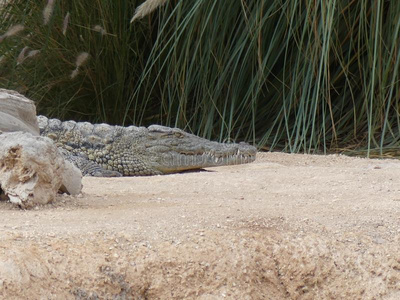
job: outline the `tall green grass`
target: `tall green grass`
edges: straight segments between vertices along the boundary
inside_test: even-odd
[[[137,30],[132,30],[129,23],[135,8],[135,1],[54,1],[54,7],[48,23],[44,24],[43,12],[47,1],[30,1],[14,0],[1,11],[0,31],[4,31],[14,24],[22,24],[25,28],[23,33],[3,40],[0,44],[0,50],[5,56],[0,73],[0,84],[4,87],[19,90],[36,101],[40,113],[65,119],[89,120],[97,122],[102,121],[113,123],[119,123],[125,111],[130,109],[126,106],[126,100],[134,88],[145,59],[142,51],[150,51],[153,42],[147,36],[153,34],[151,26],[143,26]],[[24,47],[40,50],[40,54],[18,64],[17,57]],[[78,70],[76,77],[71,78],[72,73],[76,68],[76,59],[82,53],[88,53],[89,57]],[[69,21],[64,35],[64,19],[69,12]]]
[[[54,12],[47,25],[43,24],[43,10],[48,1],[30,1],[14,0],[0,12],[0,35],[15,23],[25,25],[24,33],[4,39],[0,44],[0,51],[5,55],[0,68],[0,86],[20,90],[37,101],[40,112],[48,115],[96,122],[103,121],[115,124],[147,125],[153,123],[179,127],[205,137],[222,141],[243,140],[257,144],[264,149],[278,149],[293,152],[323,152],[338,151],[385,155],[396,155],[400,137],[399,117],[400,1],[290,0],[230,1],[198,0],[171,0],[147,17],[129,24],[135,9],[143,1],[123,1],[101,0],[92,1],[60,0],[54,2]],[[18,54],[25,46],[40,50],[39,54],[17,65]],[[70,79],[80,52],[89,52],[90,58],[80,67],[77,77]],[[68,11],[71,15],[66,35],[62,33],[63,21]],[[107,31],[104,35],[94,29],[97,24]]]

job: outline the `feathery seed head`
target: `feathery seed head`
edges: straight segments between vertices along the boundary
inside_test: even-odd
[[[101,26],[99,25],[95,25],[93,28],[94,31],[98,32],[102,35],[105,35],[107,33],[105,29]]]
[[[81,65],[82,66],[89,57],[89,54],[86,52],[82,52],[77,56],[75,64],[76,66],[76,67],[72,72],[70,76],[71,79],[75,78],[79,73],[79,69]]]
[[[11,26],[4,35],[5,36],[7,37],[15,35],[24,29],[24,26],[20,24],[16,24],[16,25]]]
[[[63,27],[62,32],[65,37],[66,33],[68,26],[69,22],[70,14],[68,11],[64,19],[63,23]]]
[[[52,15],[54,8],[54,4],[55,0],[48,0],[48,2],[46,6],[43,11],[43,21],[44,25],[48,24],[49,21]]]
[[[75,68],[72,72],[70,76],[71,79],[74,79],[79,73],[79,67]]]
[[[21,51],[18,56],[17,59],[17,65],[22,64],[22,63],[25,59],[26,58],[25,55],[29,48],[28,46],[25,46]]]
[[[18,24],[10,27],[7,31],[7,32],[0,36],[0,42],[6,38],[11,36],[15,35],[24,29],[24,26],[20,24]]]
[[[130,22],[132,23],[133,22],[137,19],[140,19],[151,13],[153,11],[160,6],[166,3],[168,1],[166,0],[147,0],[139,6],[135,11],[135,13]]]
[[[26,57],[27,58],[33,57],[40,53],[40,50],[32,50],[30,51],[29,51]]]
[[[76,61],[76,63],[75,64],[78,69],[89,57],[89,54],[86,52],[82,52],[77,56]]]

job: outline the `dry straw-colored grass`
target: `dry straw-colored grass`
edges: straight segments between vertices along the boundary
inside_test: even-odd
[[[95,25],[94,27],[93,25],[93,30],[100,33],[102,35],[108,34],[107,33],[107,31],[100,25]]]
[[[77,56],[75,64],[76,66],[76,67],[72,72],[70,76],[71,79],[75,78],[79,73],[79,68],[86,62],[89,57],[89,54],[86,52],[82,52]]]
[[[11,26],[4,34],[0,36],[0,42],[2,42],[5,38],[16,35],[24,29],[24,26],[20,24],[16,24],[16,25]]]
[[[19,65],[23,63],[26,59],[34,57],[40,53],[40,50],[29,50],[29,47],[27,46],[25,46],[21,51],[18,56],[17,59],[17,65]]]
[[[44,25],[48,24],[49,21],[52,15],[54,10],[54,6],[55,0],[48,0],[48,2],[46,6],[43,11],[43,21]]]
[[[70,15],[69,11],[64,18],[63,23],[63,27],[62,32],[65,37],[67,30],[69,22]]]
[[[166,3],[168,1],[166,0],[147,0],[138,7],[137,8],[134,15],[131,20],[131,23],[135,21],[136,19],[140,19],[144,17],[152,12],[160,6]]]
[[[79,67],[88,59],[89,55],[87,52],[82,52],[77,56],[76,61],[76,67]]]
[[[22,63],[25,59],[26,56],[25,55],[29,49],[28,45],[27,47],[26,45],[21,51],[18,56],[17,59],[17,65],[22,64]]]

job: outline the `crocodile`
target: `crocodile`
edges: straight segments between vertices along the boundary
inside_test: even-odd
[[[37,116],[41,136],[47,136],[54,141],[68,161],[72,161],[81,171],[83,175],[100,177],[123,176],[136,176],[159,175],[218,166],[249,163],[255,160],[257,151],[255,147],[245,143],[221,143],[208,140],[186,132],[180,129],[154,125],[147,127],[140,127],[132,126],[126,127],[103,124],[92,124],[87,122],[63,121],[56,119],[49,119],[43,116]]]

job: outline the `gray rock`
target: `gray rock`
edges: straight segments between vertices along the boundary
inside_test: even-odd
[[[62,175],[63,175],[62,184],[60,188],[60,191],[71,195],[76,195],[80,193],[82,189],[82,174],[80,170],[72,163],[69,161],[65,160],[65,169]]]
[[[39,135],[39,129],[36,114],[36,110],[34,102],[28,99],[22,95],[14,91],[2,89],[0,89],[0,131],[6,132],[10,132],[19,131],[28,132],[34,135]]]

